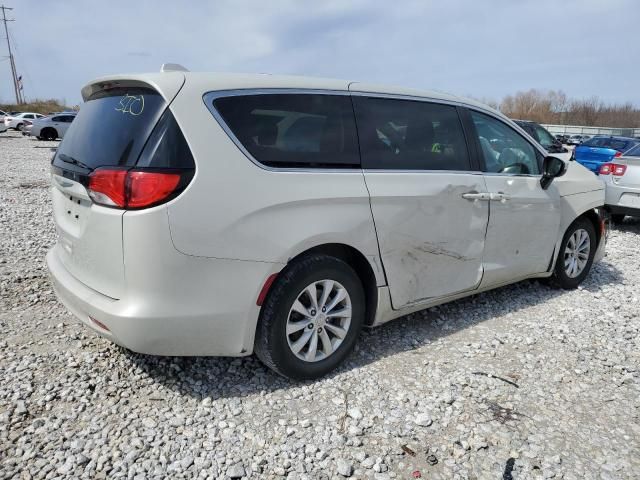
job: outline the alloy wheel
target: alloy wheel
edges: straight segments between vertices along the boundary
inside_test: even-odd
[[[292,353],[298,358],[307,362],[318,362],[328,357],[338,349],[349,332],[352,316],[352,303],[348,292],[344,286],[335,281],[326,279],[314,282],[301,291],[294,302],[289,313],[286,326],[287,341]]]

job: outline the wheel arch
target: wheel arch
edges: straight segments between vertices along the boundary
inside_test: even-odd
[[[54,127],[48,126],[45,127],[40,130],[39,136],[46,137],[46,133],[50,131],[51,131],[55,134],[55,138],[58,138],[58,134],[57,130]]]
[[[313,254],[323,254],[337,258],[348,264],[356,273],[362,283],[365,292],[366,308],[365,325],[369,326],[373,325],[375,318],[378,299],[378,277],[375,272],[371,261],[362,253],[357,249],[349,245],[342,243],[326,243],[311,247],[297,254],[289,259],[287,263],[290,263],[302,257]]]
[[[584,211],[577,215],[569,222],[561,228],[560,234],[549,266],[549,272],[553,272],[554,269],[560,255],[560,246],[566,233],[577,220],[586,219],[593,225],[596,236],[596,247],[599,245],[603,234],[600,217],[597,210],[604,208],[601,206],[591,206],[585,207]]]

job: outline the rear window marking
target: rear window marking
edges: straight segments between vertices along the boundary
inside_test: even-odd
[[[117,111],[121,111],[124,115],[124,113],[128,113],[134,116],[140,115],[144,110],[144,95],[132,95],[126,94],[120,99],[119,106],[114,109]]]

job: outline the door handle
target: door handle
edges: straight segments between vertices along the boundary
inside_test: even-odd
[[[511,196],[502,192],[498,192],[496,193],[491,193],[490,195],[490,199],[495,201],[499,201],[503,203],[510,199],[512,197]]]
[[[485,192],[481,193],[477,192],[468,192],[462,194],[462,198],[472,201],[478,200],[482,200],[487,201],[491,199],[490,194]]]

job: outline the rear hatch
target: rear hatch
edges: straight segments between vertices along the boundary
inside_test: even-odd
[[[106,169],[126,171],[135,166],[155,126],[184,82],[184,74],[163,74],[164,95],[158,90],[156,81],[147,83],[137,80],[113,80],[97,82],[84,88],[85,101],[58,148],[52,161],[52,193],[54,218],[58,235],[57,254],[65,267],[74,277],[89,287],[111,298],[119,299],[123,296],[125,272],[123,249],[123,219],[124,209],[105,206],[90,196],[88,190],[90,179],[94,172]]]

